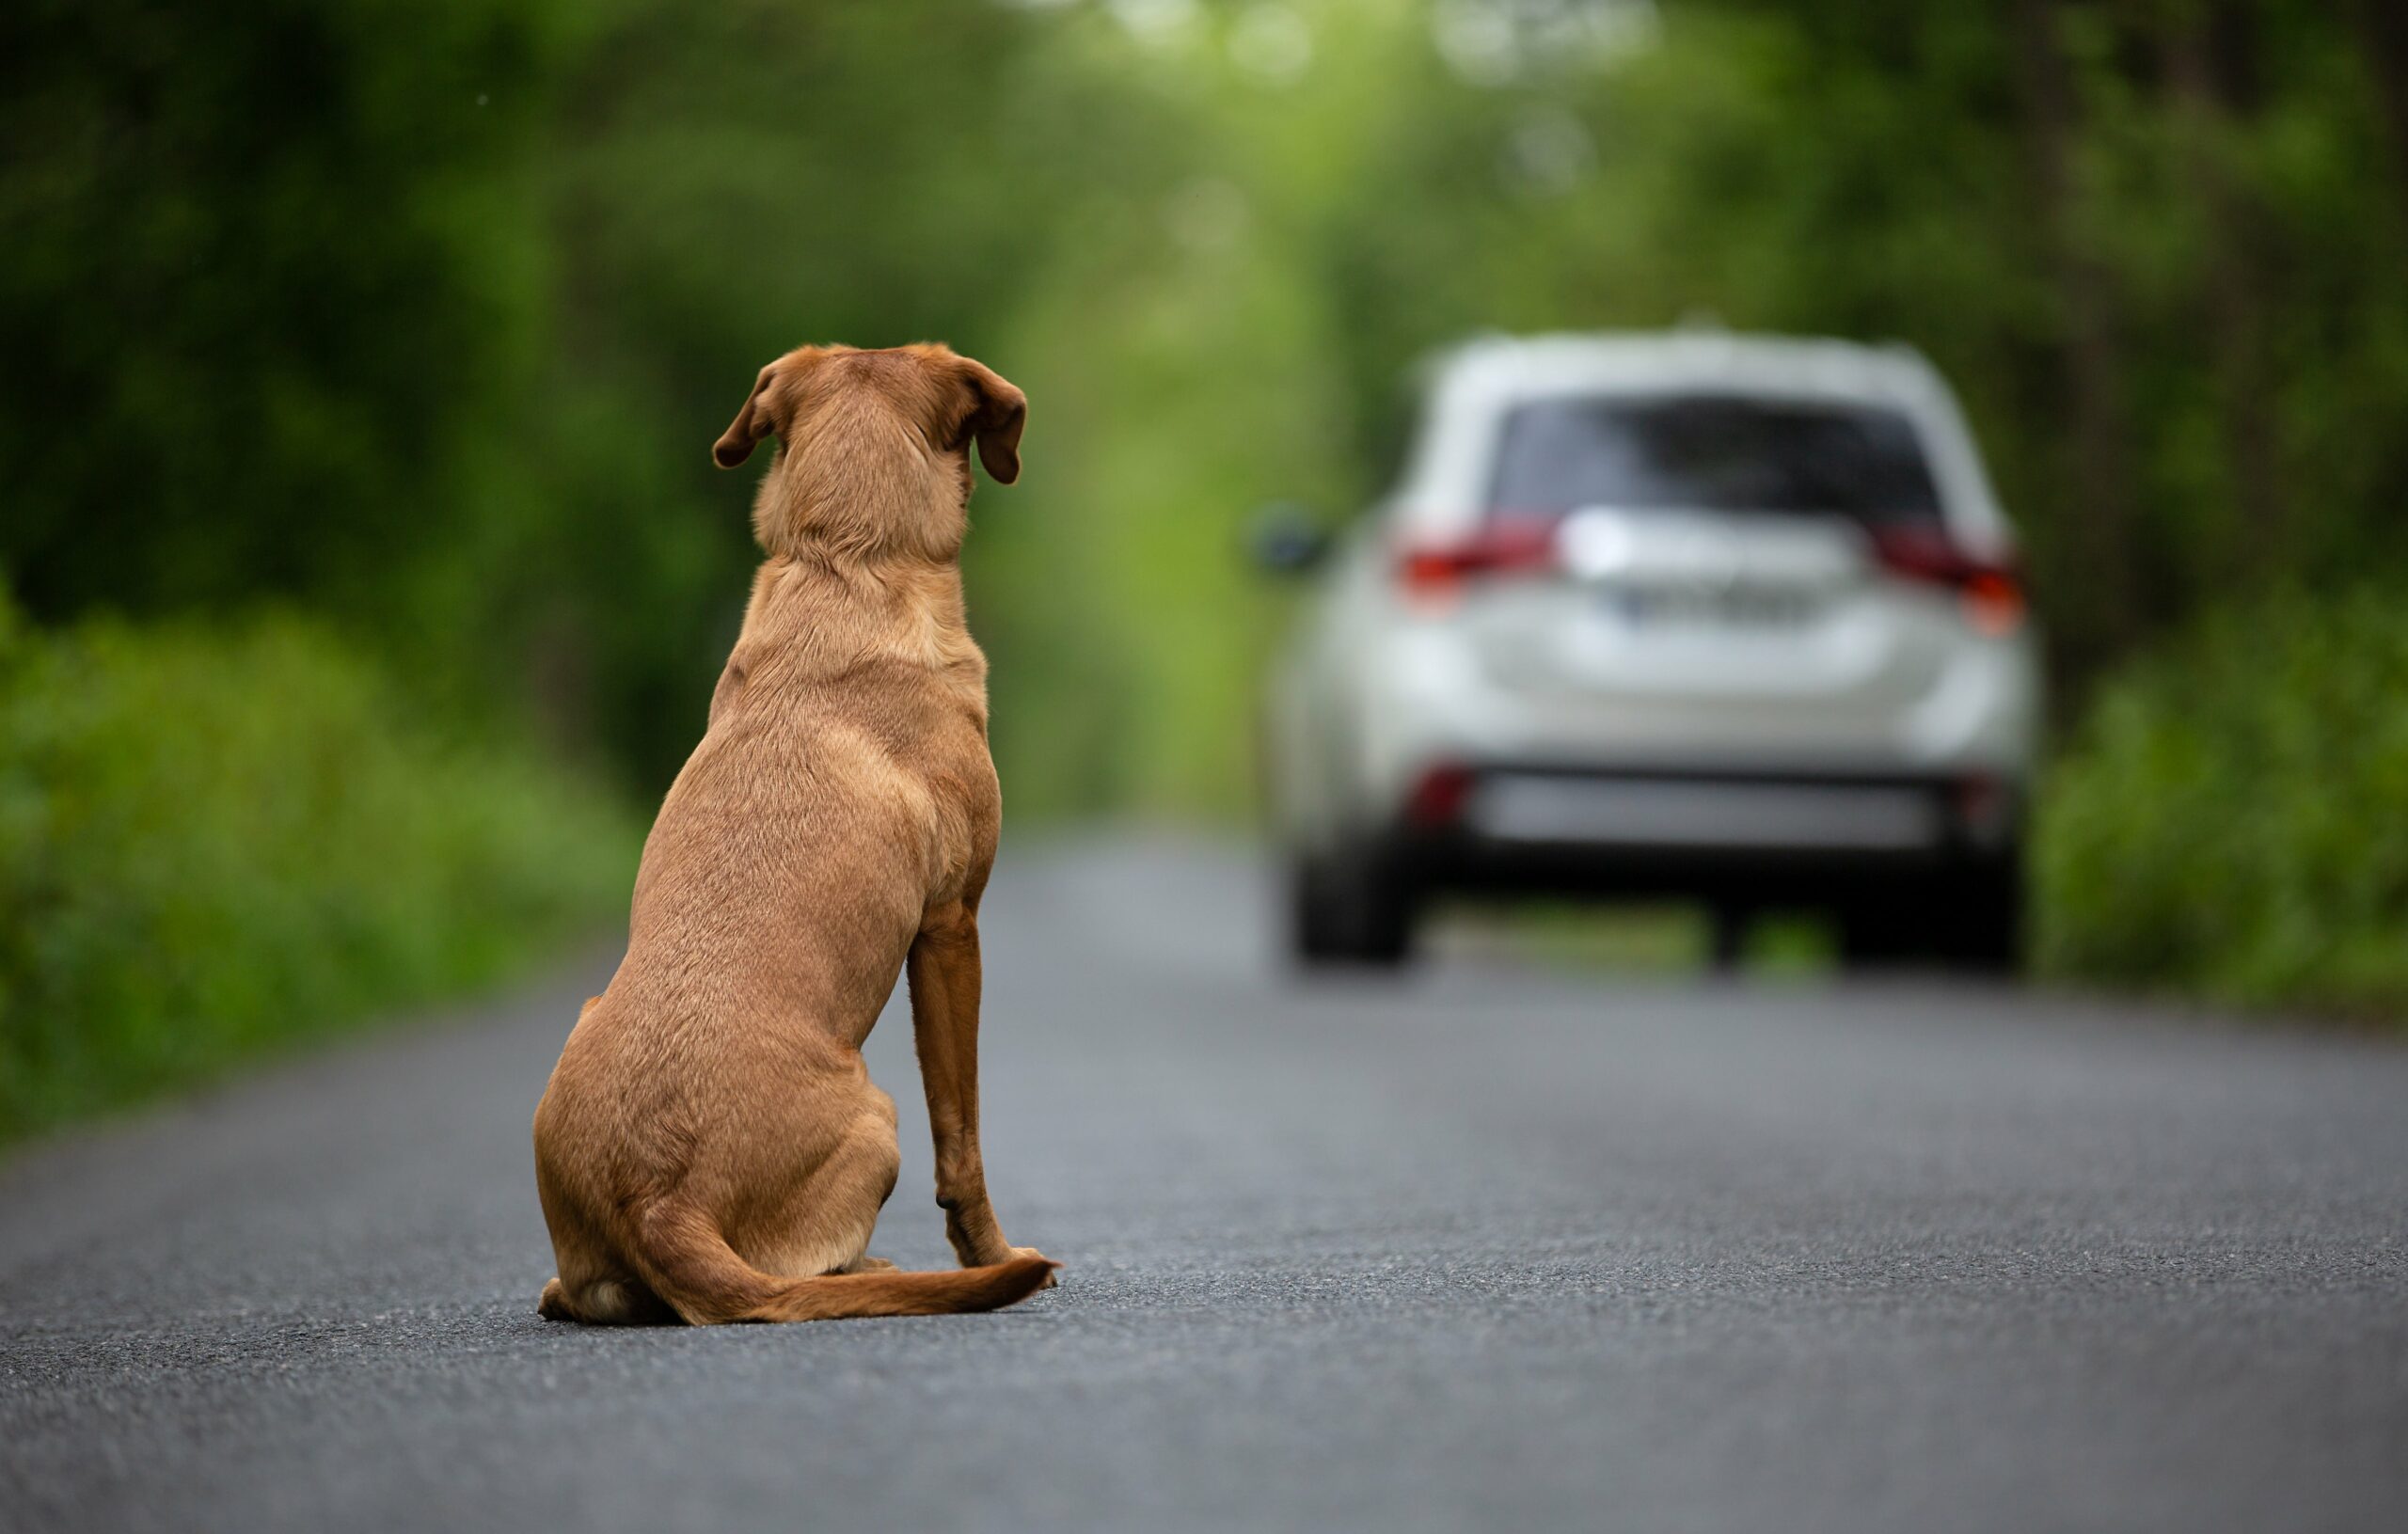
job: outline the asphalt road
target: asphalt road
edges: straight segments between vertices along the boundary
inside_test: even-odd
[[[1298,986],[1270,965],[1248,860],[1187,845],[1112,842],[1041,850],[1006,864],[988,903],[987,1159],[1006,1233],[1067,1263],[1062,1288],[999,1315],[710,1330],[594,1331],[538,1321],[531,1305],[550,1265],[530,1177],[527,1116],[598,960],[520,996],[288,1066],[171,1109],[17,1155],[0,1173],[0,1526],[11,1530],[956,1528],[2390,1529],[2408,1527],[2408,1049],[1946,984],[1616,982],[1458,952],[1405,982]],[[871,1071],[904,1105],[905,1172],[874,1250],[914,1267],[946,1260],[903,1013],[872,1040]]]

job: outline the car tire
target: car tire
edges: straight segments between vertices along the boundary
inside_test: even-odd
[[[1367,850],[1300,856],[1291,869],[1290,934],[1292,956],[1304,965],[1394,968],[1412,957],[1418,900],[1410,881],[1392,859]]]
[[[1919,963],[1935,964],[1965,973],[2005,977],[2018,972],[2022,957],[2023,899],[2020,860],[2008,857],[1968,867],[1932,880],[1861,895],[1839,911],[1840,956],[1850,969],[1874,969]]]
[[[1952,878],[1941,898],[1946,916],[1940,957],[1952,968],[1965,973],[1995,976],[2011,976],[2020,971],[2023,957],[2024,894],[2020,858],[2011,856],[1967,870]]]
[[[1932,948],[1929,907],[1901,892],[1882,891],[1861,894],[1838,910],[1839,955],[1844,967],[1852,971],[1897,967],[1928,956]]]

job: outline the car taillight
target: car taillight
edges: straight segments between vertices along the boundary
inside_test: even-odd
[[[2009,785],[1999,778],[1985,772],[1972,772],[1956,779],[1951,790],[1957,824],[1973,842],[1986,846],[1997,846],[2006,840],[2016,814],[2016,797]]]
[[[1942,532],[1920,527],[1877,529],[1872,535],[1874,553],[1883,568],[1905,578],[1939,585],[1956,593],[1965,622],[1977,632],[1995,637],[2007,636],[2021,626],[2027,611],[2020,577],[2010,565],[1977,559],[1962,551]]]
[[[1475,783],[1474,773],[1460,766],[1443,765],[1427,769],[1416,783],[1406,802],[1404,814],[1408,823],[1422,830],[1443,830],[1459,820]]]
[[[1404,592],[1417,598],[1444,600],[1455,596],[1468,579],[1499,575],[1542,573],[1557,567],[1555,526],[1551,521],[1516,520],[1493,524],[1453,540],[1407,543],[1398,556],[1397,577]]]

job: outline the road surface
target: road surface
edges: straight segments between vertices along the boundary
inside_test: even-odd
[[[987,1160],[1007,1234],[1067,1263],[1062,1288],[1000,1315],[692,1331],[579,1330],[531,1314],[550,1262],[532,1191],[526,1123],[561,1038],[607,959],[507,1000],[285,1066],[184,1104],[18,1154],[0,1172],[0,1528],[26,1530],[1372,1528],[2366,1530],[2408,1528],[2408,1049],[1935,981],[1636,982],[1458,954],[1401,983],[1295,984],[1268,962],[1258,883],[1242,853],[1123,839],[1054,847],[1006,863],[988,902]],[[905,1016],[893,1008],[871,1045],[871,1071],[904,1105],[905,1172],[873,1250],[914,1267],[945,1261]]]

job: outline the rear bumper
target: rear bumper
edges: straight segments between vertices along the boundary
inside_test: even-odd
[[[1465,891],[1677,894],[1814,904],[1871,889],[1934,881],[1960,870],[1999,864],[2016,856],[2021,809],[2017,786],[1978,773],[1956,778],[1851,778],[1504,768],[1424,784],[1394,835],[1400,871],[1425,888]]]
[[[1321,739],[1332,795],[1324,814],[1305,814],[1305,826],[1335,825],[1357,835],[1375,832],[1385,807],[1402,805],[1431,764],[1451,762],[1496,769],[1560,767],[1682,778],[1751,775],[1766,781],[1846,782],[1877,778],[1931,783],[1975,772],[2020,783],[2034,762],[2038,688],[2029,638],[1945,643],[1934,675],[1877,703],[1854,695],[1868,684],[1830,675],[1788,692],[1776,686],[1793,668],[1767,660],[1761,690],[1723,674],[1714,684],[1665,675],[1647,688],[1529,692],[1501,684],[1490,672],[1460,622],[1399,625],[1360,656],[1361,676],[1340,680],[1319,725],[1310,712],[1297,721],[1302,736]]]

